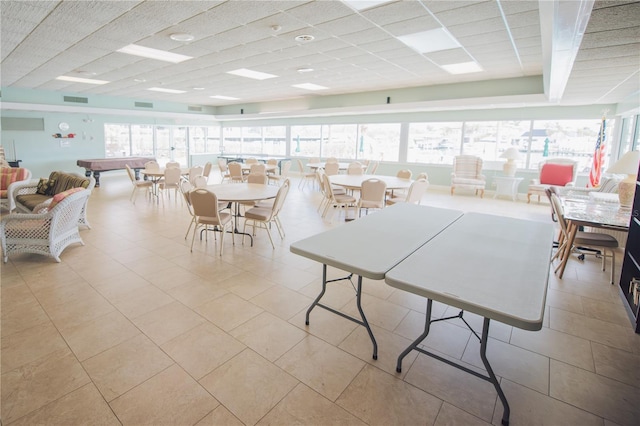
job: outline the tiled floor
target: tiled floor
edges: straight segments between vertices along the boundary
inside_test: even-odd
[[[174,200],[152,205],[140,193],[135,206],[128,199],[131,187],[125,175],[105,174],[88,207],[92,229],[81,231],[86,246],[71,246],[62,254],[62,263],[34,255],[14,256],[2,269],[1,425],[61,424],[188,425],[292,424],[461,425],[499,424],[503,409],[491,384],[414,351],[405,360],[402,374],[395,373],[395,360],[400,351],[422,331],[426,301],[377,282],[365,280],[363,304],[379,344],[379,360],[371,360],[371,344],[364,328],[321,309],[313,310],[309,327],[304,325],[304,312],[320,289],[321,265],[288,252],[290,242],[345,223],[338,218],[323,222],[316,211],[320,196],[308,187],[301,191],[295,179],[282,216],[287,235],[283,242],[275,235],[275,251],[261,230],[253,247],[226,239],[223,257],[218,256],[217,241],[196,241],[193,254],[184,238],[189,221],[185,206]],[[616,288],[607,283],[608,272],[599,271],[599,260],[570,261],[563,281],[550,275],[544,329],[531,333],[494,322],[487,351],[511,406],[511,425],[637,425],[640,421],[640,336],[633,333]],[[432,188],[424,198],[424,204],[550,221],[549,204],[534,204],[450,194]],[[424,344],[443,355],[481,370],[477,340],[460,323],[438,323]],[[354,291],[345,283],[336,283],[324,300],[329,306],[354,313]],[[436,302],[433,313],[439,317],[454,311]],[[478,328],[482,319],[468,314],[468,321]]]

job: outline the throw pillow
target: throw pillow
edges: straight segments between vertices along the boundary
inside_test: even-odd
[[[45,195],[53,196],[55,195],[54,190],[56,182],[56,179],[51,179],[51,177],[48,181],[48,183],[46,191],[45,190]]]
[[[573,180],[573,165],[566,165],[560,164],[548,163],[543,165],[540,175],[540,183],[544,184],[560,186],[564,186]]]
[[[74,193],[84,190],[84,188],[79,187],[77,188],[73,188],[62,192],[55,195],[54,196],[51,202],[48,207],[48,210],[51,211],[54,207],[68,196]]]
[[[43,195],[47,195],[47,190],[50,188],[49,179],[45,178],[40,178],[37,187],[36,193],[39,194]]]

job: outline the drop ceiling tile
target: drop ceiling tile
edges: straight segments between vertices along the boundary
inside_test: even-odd
[[[515,39],[540,36],[540,29],[539,25],[531,25],[529,26],[524,26],[517,28],[512,28],[512,34]]]
[[[489,45],[495,43],[508,42],[509,40],[506,30],[502,29],[497,29],[499,30],[481,34],[471,37],[461,37],[457,39],[463,46],[468,47],[483,45]]]
[[[637,27],[640,14],[640,2],[633,2],[620,5],[602,8],[593,10],[587,28],[587,33],[602,31],[608,31],[617,29]]]
[[[475,3],[459,8],[438,13],[437,14],[438,19],[447,26],[458,25],[471,22],[481,21],[493,18],[500,17],[500,12],[495,2],[483,2],[479,3]]]
[[[456,25],[452,25],[446,28],[457,38],[470,37],[474,37],[482,34],[494,32],[498,29],[504,29],[505,25],[503,19],[500,17],[493,18],[475,22],[470,22]]]
[[[580,49],[588,49],[592,48],[605,47],[635,43],[640,39],[640,26],[634,26],[636,27],[620,29],[588,33],[584,34]]]
[[[435,13],[449,11],[459,9],[474,5],[478,2],[476,1],[461,1],[439,0],[429,0],[424,2],[426,6],[430,11]]]
[[[328,1],[312,2],[310,1],[300,5],[286,10],[287,14],[300,21],[305,22],[311,25],[316,25],[324,22],[331,21],[351,14],[354,12],[342,2],[334,1]]]
[[[342,35],[355,33],[373,28],[376,26],[363,17],[358,15],[350,15],[330,21],[316,24],[316,28],[329,34],[336,36],[342,36]]]
[[[388,3],[360,12],[363,16],[378,25],[383,26],[391,24],[395,22],[404,21],[414,18],[424,16],[429,16],[428,12],[423,6],[421,2],[415,1],[399,1]]]
[[[2,27],[9,21],[14,19],[35,24],[39,23],[43,19],[57,6],[57,2],[36,2],[14,1],[3,1],[0,12]]]

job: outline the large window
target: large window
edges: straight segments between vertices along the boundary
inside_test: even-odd
[[[400,133],[401,127],[399,123],[380,124],[375,123],[373,124],[363,124],[359,125],[357,149],[358,154],[356,158],[383,161],[398,161],[400,145]]]
[[[131,156],[131,149],[130,130],[129,125],[111,124],[105,124],[105,157],[116,157]]]
[[[291,146],[291,156],[298,157],[319,158],[322,156],[321,151],[323,136],[323,129],[328,126],[316,125],[303,125],[301,126],[291,126],[291,137],[292,141]]]
[[[449,123],[411,123],[409,129],[407,162],[442,164],[453,164],[453,157],[460,154],[462,135],[462,123],[458,122],[453,122]]]
[[[224,152],[238,154],[250,154],[263,155],[282,156],[286,155],[286,126],[268,126],[264,127],[254,126],[249,126],[245,127],[224,127],[223,134],[223,142]]]

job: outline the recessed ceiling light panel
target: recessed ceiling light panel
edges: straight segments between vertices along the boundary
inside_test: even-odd
[[[313,72],[314,70],[313,68],[307,67],[300,67],[302,68],[298,68],[297,71],[299,73],[304,73]]]
[[[119,52],[133,55],[147,58],[165,61],[175,63],[179,63],[187,60],[192,59],[192,57],[161,50],[146,47],[133,44],[131,44],[117,50]]]
[[[212,95],[214,96],[210,96],[210,98],[224,100],[238,100],[241,98],[229,97],[231,96],[217,95]]]
[[[184,42],[188,42],[194,40],[194,36],[190,34],[184,33],[174,33],[169,36],[170,39],[176,41]]]
[[[298,84],[291,86],[297,88],[314,91],[323,90],[325,90],[329,88],[327,87],[311,83],[301,83],[303,84]]]
[[[472,61],[470,62],[460,63],[454,64],[442,65],[442,68],[451,74],[463,74],[479,72],[483,71],[482,67],[477,63]]]
[[[175,94],[179,94],[186,93],[186,91],[173,89],[164,88],[156,87],[152,87],[147,89],[147,90],[152,91],[167,93]]]
[[[345,3],[354,9],[359,11],[371,8],[382,4],[390,2],[394,0],[343,0],[344,4]]]
[[[400,36],[397,38],[411,48],[421,53],[429,53],[461,47],[460,43],[443,27],[427,31]]]
[[[226,72],[229,74],[250,78],[258,80],[263,80],[278,77],[275,75],[251,70],[243,68],[235,70]]]
[[[55,78],[58,80],[73,82],[91,84],[97,85],[101,85],[109,83],[109,81],[92,79],[83,78],[67,76],[60,76]]]

